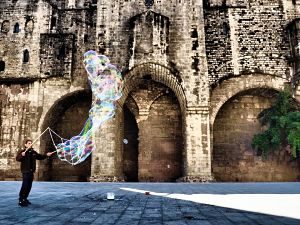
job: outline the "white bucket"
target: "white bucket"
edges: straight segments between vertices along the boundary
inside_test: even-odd
[[[113,192],[108,192],[107,195],[107,200],[114,200],[115,196]]]

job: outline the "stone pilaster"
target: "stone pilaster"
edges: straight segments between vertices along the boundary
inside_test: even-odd
[[[95,150],[93,152],[92,157],[91,174],[90,181],[100,182],[101,181],[106,181],[110,182],[123,181],[123,177],[117,177],[116,174],[115,156],[116,138],[116,133],[115,131],[116,127],[115,123],[115,119],[111,119],[103,124],[99,129],[94,133],[93,138],[95,146]]]
[[[184,176],[177,181],[190,182],[205,182],[214,180],[211,171],[211,148],[210,143],[209,120],[209,111],[207,107],[190,107],[187,111],[185,121],[185,150],[186,148],[184,159]]]

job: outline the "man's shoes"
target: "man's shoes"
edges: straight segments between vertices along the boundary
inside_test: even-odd
[[[25,199],[25,201],[27,204],[28,205],[32,204],[31,203],[28,199]]]
[[[24,200],[19,200],[19,203],[18,204],[22,207],[27,207],[28,205],[28,203]]]

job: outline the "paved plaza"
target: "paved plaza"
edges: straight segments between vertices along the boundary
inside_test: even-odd
[[[300,225],[300,183],[191,183],[76,183],[54,182],[34,182],[29,200],[33,203],[25,208],[18,206],[18,193],[22,182],[0,182],[0,224],[49,224],[53,225],[70,224],[141,225],[147,224],[156,225],[160,224],[173,225],[235,225],[239,224],[244,225],[256,224],[267,225]],[[114,192],[115,200],[107,200],[107,192]]]

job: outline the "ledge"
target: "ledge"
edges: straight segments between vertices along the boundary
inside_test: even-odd
[[[28,77],[26,78],[22,77],[18,77],[12,78],[14,77],[0,77],[0,84],[27,84],[32,83],[36,81],[42,79],[38,77]]]
[[[200,175],[198,176],[185,176],[177,179],[176,182],[180,182],[195,183],[204,183],[215,182],[215,178],[212,175],[208,176]]]
[[[91,176],[90,178],[90,182],[123,182],[125,181],[123,177],[109,176],[103,176],[99,175],[101,176]]]

